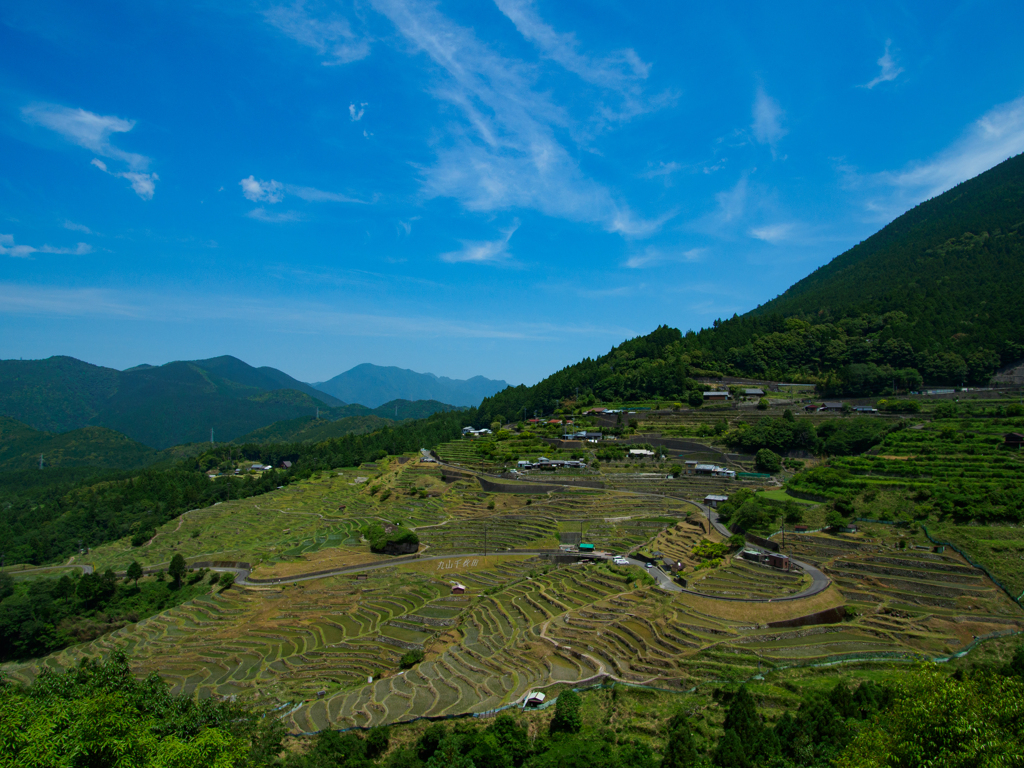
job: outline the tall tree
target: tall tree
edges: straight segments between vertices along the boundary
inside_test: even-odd
[[[559,694],[556,703],[556,711],[550,725],[550,732],[555,733],[559,732],[572,733],[578,733],[583,725],[580,714],[580,706],[581,700],[579,694],[571,689],[567,689]]]
[[[670,721],[670,730],[662,758],[661,768],[690,768],[697,764],[697,753],[690,728],[684,716],[677,716]]]
[[[135,582],[135,586],[138,587],[138,581],[143,575],[143,571],[142,567],[138,562],[133,560],[131,564],[128,567],[126,573],[126,580],[132,580]]]
[[[176,553],[171,560],[168,570],[169,575],[172,577],[174,587],[177,588],[181,586],[182,579],[187,569],[186,563],[183,557],[180,553]]]

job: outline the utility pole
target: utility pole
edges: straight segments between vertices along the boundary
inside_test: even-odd
[[[214,430],[215,429],[211,428],[210,433],[210,442],[212,446],[214,443]]]

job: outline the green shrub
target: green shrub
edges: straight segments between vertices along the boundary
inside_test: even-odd
[[[756,453],[755,458],[755,464],[758,469],[762,471],[774,474],[780,471],[782,466],[782,458],[776,453],[767,448],[763,448]]]
[[[425,655],[423,650],[415,649],[404,654],[400,659],[399,664],[402,669],[408,669],[423,661]]]

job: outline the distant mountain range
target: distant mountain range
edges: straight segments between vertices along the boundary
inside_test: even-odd
[[[426,397],[400,398],[370,398],[373,405],[351,404],[269,367],[255,368],[234,357],[224,356],[204,360],[172,362],[161,366],[142,365],[122,371],[94,365],[61,355],[43,360],[0,360],[0,417],[8,417],[38,432],[33,440],[87,428],[104,428],[111,433],[90,433],[101,445],[115,434],[157,451],[176,445],[209,441],[211,428],[216,442],[306,441],[365,431],[410,418],[424,418],[438,411],[451,410],[454,406]],[[0,431],[0,445],[16,433],[13,426]],[[157,460],[156,456],[138,459],[141,464]],[[120,457],[125,450],[109,448]],[[473,384],[477,379],[452,384]]]
[[[361,364],[325,382],[314,383],[312,387],[347,403],[357,403],[373,408],[395,399],[416,400],[433,400],[460,406],[478,406],[482,400],[506,388],[508,384],[501,380],[492,380],[479,376],[466,380],[451,379],[392,366],[384,367],[371,364]]]
[[[345,405],[340,401],[272,368],[255,368],[229,356],[195,361],[173,362],[160,366],[141,366],[123,371],[92,365],[70,357],[58,356],[39,361],[0,360],[0,413],[42,431],[61,433],[90,426],[107,427],[156,450],[188,442],[209,441],[211,427],[218,442],[225,442],[279,420],[315,415],[317,409]]]

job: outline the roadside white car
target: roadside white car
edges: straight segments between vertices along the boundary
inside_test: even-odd
[[[621,557],[615,557],[612,562],[616,565],[628,565],[629,563],[628,559]]]

